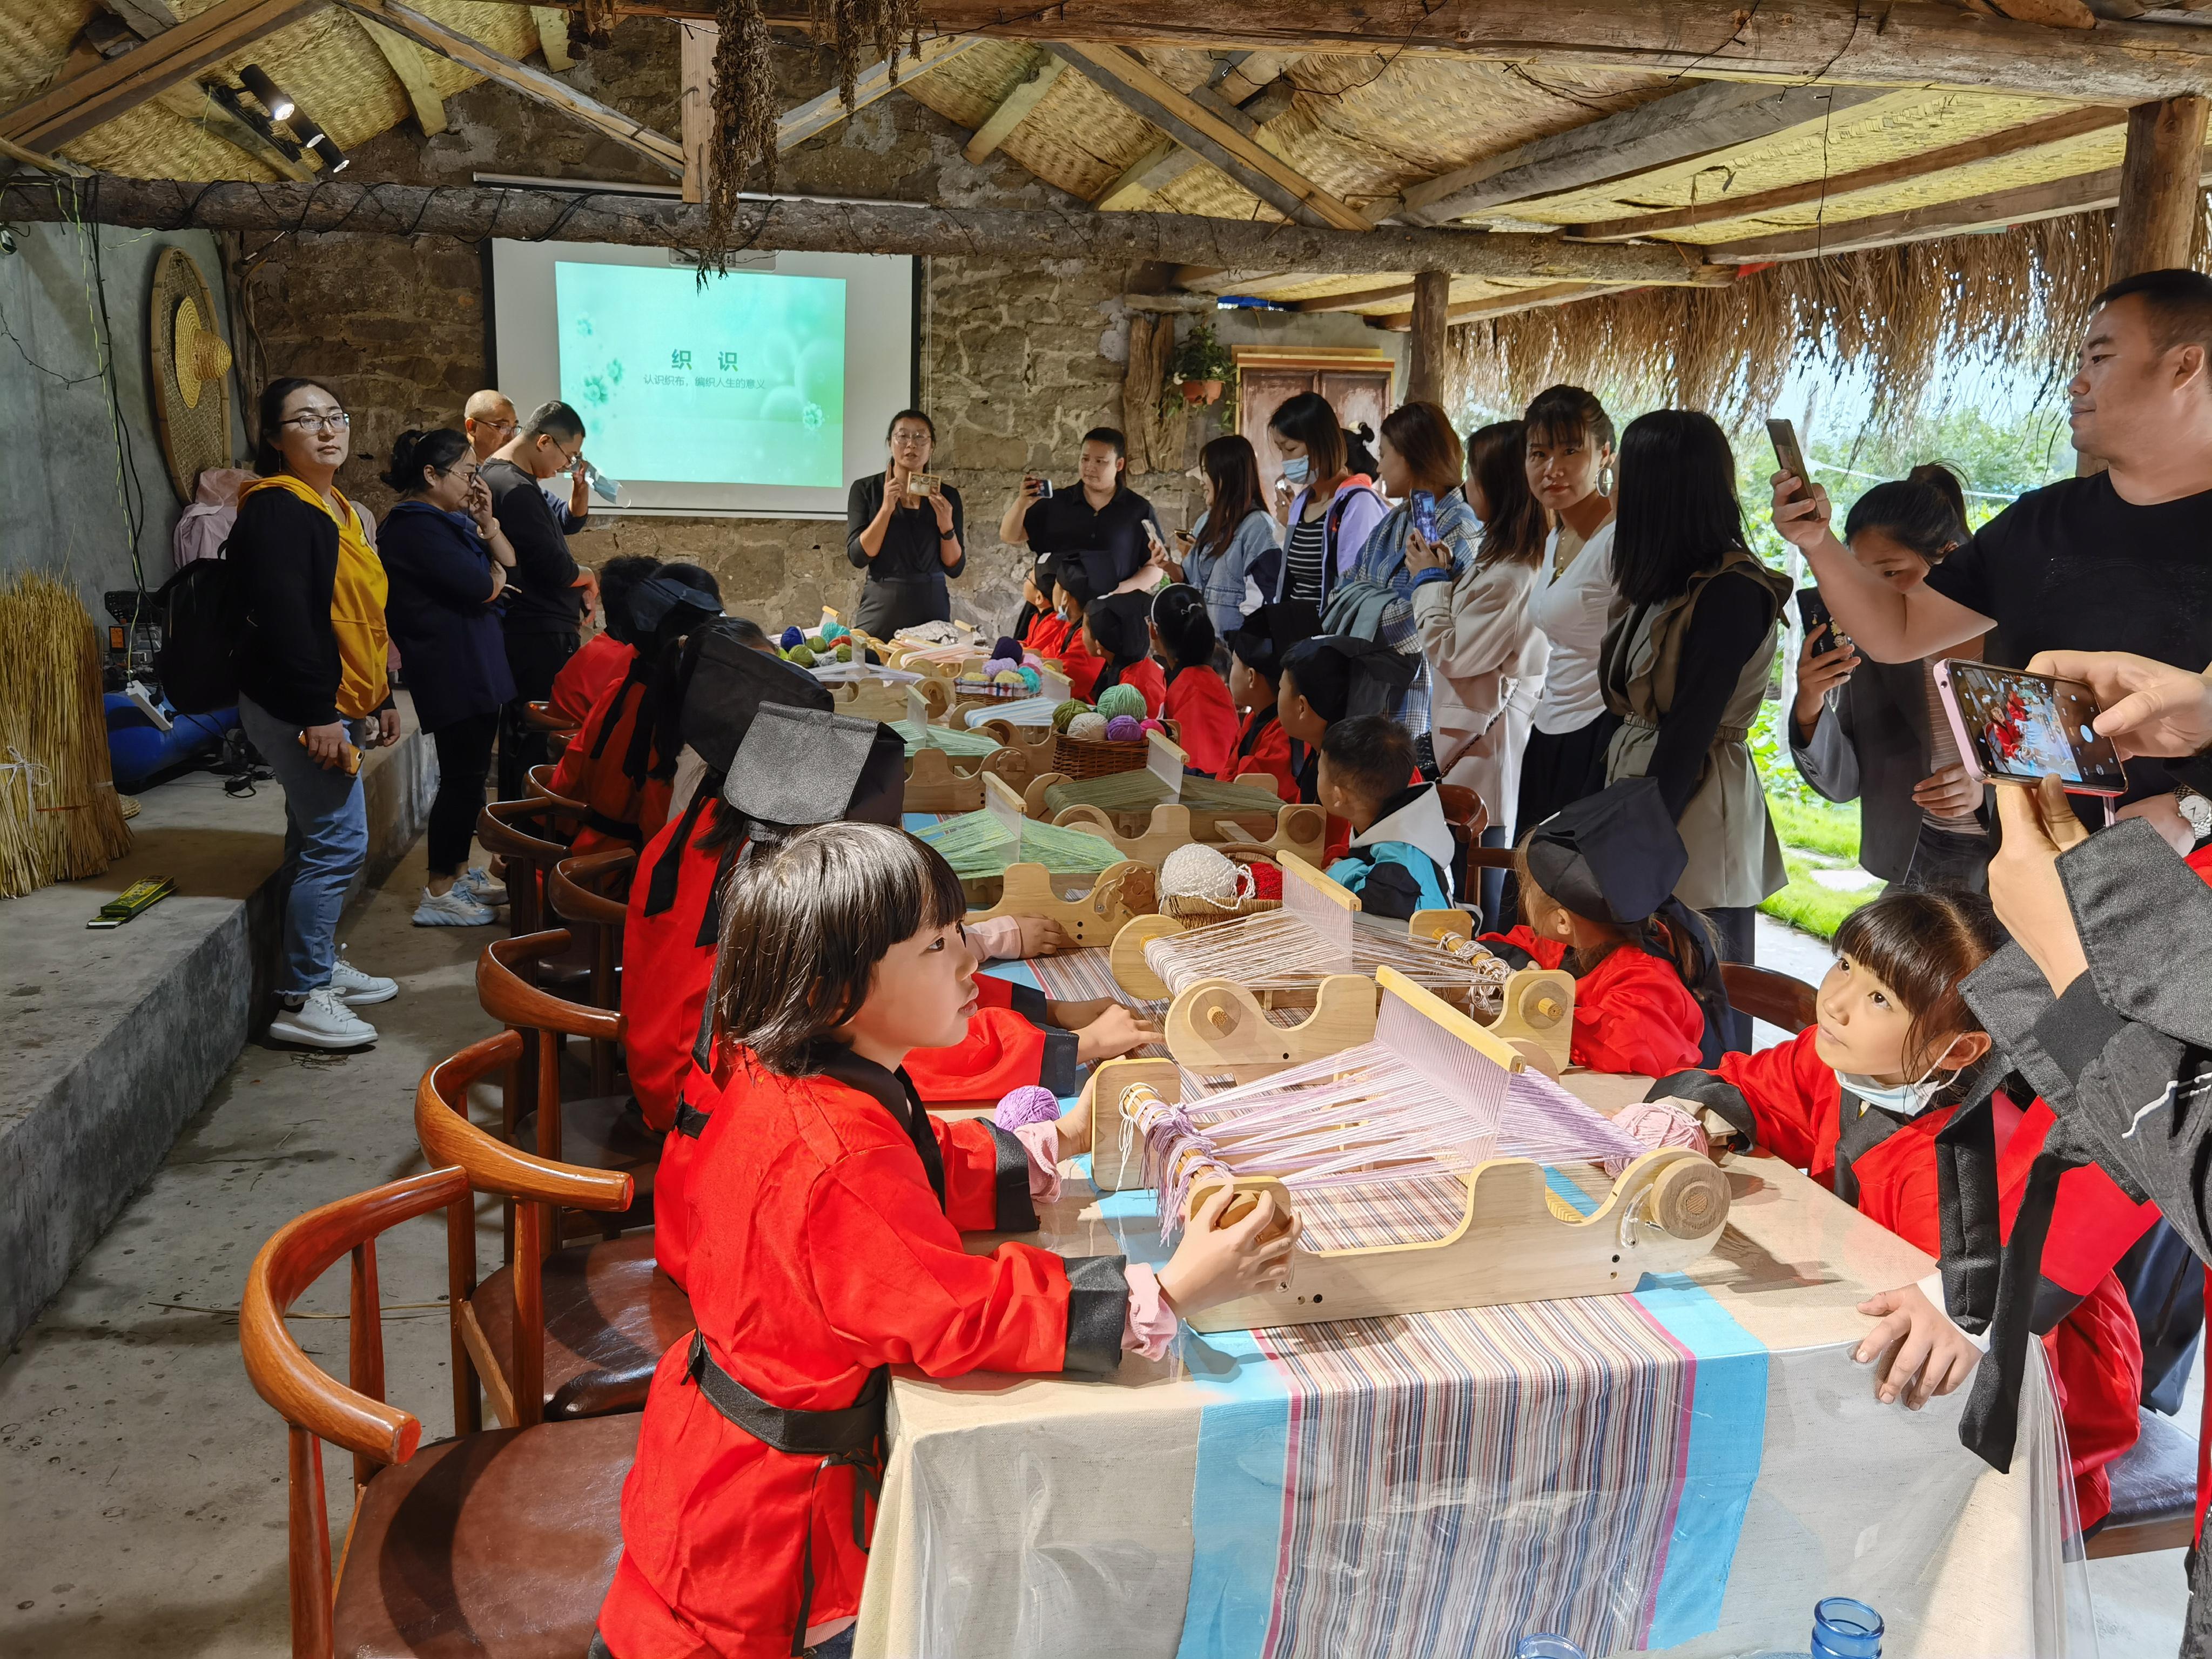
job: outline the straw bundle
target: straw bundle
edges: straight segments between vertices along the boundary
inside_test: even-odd
[[[44,575],[28,573],[0,588],[0,896],[19,896],[51,884],[97,874],[130,848],[131,836],[113,786],[106,732],[94,624],[72,590]]]
[[[1874,386],[1874,422],[1911,416],[1960,369],[2022,364],[2063,380],[2093,298],[2105,283],[2110,253],[2110,216],[2095,212],[2018,226],[2001,234],[1960,236],[1782,264],[1721,289],[1654,288],[1498,318],[1451,331],[1450,393],[1480,408],[1518,410],[1543,386],[1562,381],[1601,385],[1634,402],[1705,409],[1733,428],[1771,410],[1795,362],[1861,368]],[[2204,264],[2205,230],[2200,222],[2195,264]]]

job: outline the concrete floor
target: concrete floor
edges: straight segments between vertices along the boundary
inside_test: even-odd
[[[235,1310],[251,1256],[276,1227],[307,1208],[420,1168],[410,1120],[413,1086],[428,1065],[488,1031],[473,993],[472,963],[488,933],[410,927],[423,866],[419,846],[387,883],[356,903],[341,933],[356,962],[400,980],[402,997],[366,1013],[384,1034],[375,1048],[351,1056],[319,1056],[250,1045],[147,1185],[0,1369],[0,1655],[78,1659],[276,1659],[288,1652],[283,1430],[247,1384],[238,1354]],[[422,1416],[426,1439],[450,1432],[441,1227],[433,1217],[387,1234],[380,1253],[390,1398]],[[2176,1650],[2185,1594],[2179,1552],[2091,1566],[2103,1654],[2143,1659]],[[341,1267],[303,1300],[293,1333],[327,1368],[343,1375],[345,1275]],[[1826,946],[1761,920],[1761,962],[1815,981],[1826,967]],[[348,1459],[330,1457],[325,1471],[333,1519],[341,1524],[349,1502]]]

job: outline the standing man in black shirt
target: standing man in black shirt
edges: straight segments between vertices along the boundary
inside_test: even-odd
[[[2043,651],[2124,651],[2197,671],[2212,658],[2212,276],[2166,269],[2122,279],[2098,296],[2069,394],[2075,448],[2107,463],[2108,471],[2058,481],[2021,496],[1911,589],[1900,592],[1857,562],[1830,529],[1826,492],[1786,475],[1776,476],[1773,513],[1778,530],[1806,552],[1836,625],[1877,662],[1911,661],[1997,629],[2002,644],[1991,655],[2015,667]],[[2172,787],[2158,762],[2137,759],[2130,763],[2130,799],[2165,793]]]
[[[1058,556],[1056,569],[1079,562],[1092,592],[1084,598],[1106,597],[1144,567],[1154,554],[1146,526],[1154,516],[1151,502],[1126,486],[1126,439],[1118,429],[1101,426],[1085,433],[1081,445],[1079,488],[1060,488],[1044,496],[1038,477],[1028,475],[1002,518],[1000,538],[1011,545],[1027,545],[1039,556]]]
[[[581,453],[586,427],[572,407],[556,399],[536,408],[514,436],[480,468],[480,476],[492,495],[495,515],[515,553],[504,618],[505,648],[517,694],[502,715],[498,776],[501,799],[521,799],[528,768],[549,759],[544,735],[531,730],[525,719],[526,705],[549,697],[555,676],[578,647],[585,592],[576,586],[580,572],[539,481],[562,472]]]

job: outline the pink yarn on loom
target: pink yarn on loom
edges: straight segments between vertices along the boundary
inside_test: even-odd
[[[1059,1101],[1050,1090],[1039,1085],[1025,1085],[1014,1089],[1003,1097],[993,1112],[993,1121],[999,1128],[1011,1132],[1026,1124],[1054,1121],[1062,1115]]]
[[[1672,1146],[1686,1147],[1705,1156],[1709,1151],[1708,1137],[1694,1116],[1670,1102],[1661,1100],[1632,1103],[1620,1110],[1611,1120],[1613,1127],[1634,1138],[1648,1149]],[[1632,1160],[1626,1158],[1607,1158],[1602,1164],[1607,1175],[1617,1177]]]

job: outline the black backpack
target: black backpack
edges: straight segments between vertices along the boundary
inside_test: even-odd
[[[179,569],[152,598],[153,617],[161,627],[162,644],[155,657],[155,670],[172,708],[180,714],[207,714],[235,707],[240,698],[239,654],[246,620],[236,572],[225,556],[194,560]]]

